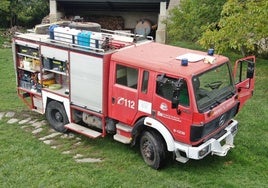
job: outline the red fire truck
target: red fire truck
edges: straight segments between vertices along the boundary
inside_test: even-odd
[[[51,127],[60,132],[73,131],[92,138],[105,137],[108,133],[113,135],[114,140],[133,146],[138,145],[145,163],[155,169],[160,168],[165,161],[169,153],[173,153],[177,161],[184,163],[191,159],[200,160],[209,154],[221,156],[225,156],[230,148],[234,148],[234,138],[238,129],[238,122],[233,119],[244,104],[253,95],[254,83],[255,56],[251,56],[237,60],[233,72],[230,66],[229,59],[225,56],[214,54],[212,49],[207,52],[193,50],[156,43],[137,35],[119,32],[103,31],[84,31],[58,26],[48,34],[25,33],[16,35],[13,40],[13,47],[18,96],[33,110],[45,115]]]

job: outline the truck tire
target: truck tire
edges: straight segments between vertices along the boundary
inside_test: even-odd
[[[153,131],[144,131],[141,136],[140,139],[140,151],[145,163],[154,169],[158,169],[164,165],[166,154],[165,143],[161,136],[157,133]]]
[[[67,129],[63,126],[65,125],[69,122],[68,119],[66,112],[63,105],[60,103],[56,101],[51,101],[47,104],[46,113],[46,117],[49,123],[53,129],[59,132],[63,132],[63,133],[67,131]]]

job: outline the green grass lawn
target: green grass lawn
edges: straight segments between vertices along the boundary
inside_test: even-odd
[[[17,110],[21,110],[26,107],[25,106],[18,98],[16,94],[16,87],[15,74],[13,62],[12,58],[12,54],[10,49],[0,49],[0,97],[0,109],[1,111],[6,110],[16,109]]]
[[[158,171],[152,169],[145,165],[137,149],[132,149],[127,146],[113,140],[111,136],[94,140],[88,138],[82,137],[81,144],[77,149],[81,151],[84,155],[96,157],[103,159],[102,163],[76,163],[71,156],[61,154],[62,150],[58,149],[56,150],[40,141],[30,132],[25,131],[17,124],[7,124],[5,118],[0,121],[0,187],[199,187],[268,187],[268,92],[268,60],[257,59],[257,77],[254,97],[248,102],[236,118],[239,122],[239,131],[236,137],[235,142],[236,147],[230,151],[226,157],[209,156],[200,161],[190,161],[186,164],[182,164],[175,161],[169,162],[165,168]],[[16,87],[14,69],[11,51],[10,49],[0,49],[0,112],[14,111],[18,114],[22,114],[28,112],[25,106],[18,98],[16,94]],[[60,143],[64,148],[72,144],[68,140]],[[40,115],[35,116],[41,119],[45,117]]]

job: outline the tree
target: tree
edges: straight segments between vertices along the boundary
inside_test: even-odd
[[[218,24],[219,28],[218,29],[208,26],[199,41],[202,46],[207,48],[213,46],[214,46],[218,53],[222,53],[228,49],[240,50],[243,55],[246,55],[254,51],[259,48],[260,41],[268,38],[268,11],[268,0],[229,0],[225,5],[224,3],[223,9],[221,13],[221,18]]]
[[[0,3],[0,26],[3,27],[8,26],[8,22],[10,27],[14,26],[15,25],[19,25],[29,27],[31,27],[37,23],[40,23],[41,19],[46,15],[49,13],[49,1],[47,0],[1,0]]]
[[[1,0],[0,3],[0,27],[6,27],[8,24],[9,19],[10,15],[10,1],[8,0]]]
[[[169,20],[167,21],[168,35],[172,40],[176,40],[197,41],[201,37],[203,30],[202,26],[206,26],[215,24],[219,20],[222,7],[226,0],[216,0],[218,1],[212,0],[181,0],[179,6],[171,10]]]
[[[40,23],[43,17],[49,13],[49,5],[48,0],[19,0],[19,1],[16,7],[21,7],[22,9],[22,11],[18,11],[17,13],[18,19],[18,23],[21,25],[31,27],[35,25],[36,23]]]
[[[1,14],[0,19],[1,24],[0,25],[3,27],[8,26],[8,22],[10,26],[11,27],[15,25],[16,25],[17,21],[17,12],[22,11],[21,7],[19,5],[19,0],[2,0],[0,3],[0,10]]]

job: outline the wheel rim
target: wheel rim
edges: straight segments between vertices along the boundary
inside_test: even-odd
[[[142,146],[142,151],[144,156],[147,160],[152,161],[154,160],[154,149],[152,143],[148,140],[144,141],[144,142]]]
[[[63,116],[58,110],[54,110],[53,112],[52,110],[52,114],[54,114],[54,120],[59,123],[62,123],[63,121]]]

